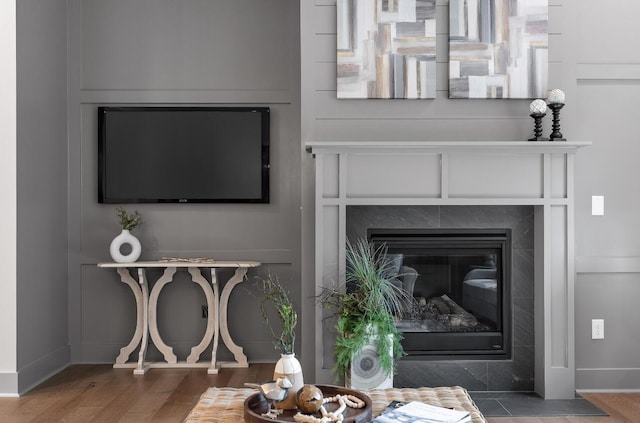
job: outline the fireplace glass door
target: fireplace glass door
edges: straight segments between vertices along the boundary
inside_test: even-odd
[[[386,244],[388,257],[394,264],[394,274],[389,276],[393,283],[407,294],[407,302],[403,309],[397,311],[396,323],[404,338],[402,342],[406,353],[411,357],[439,359],[455,358],[500,359],[510,358],[511,301],[510,296],[510,268],[511,246],[510,229],[368,229],[368,237],[375,245]]]

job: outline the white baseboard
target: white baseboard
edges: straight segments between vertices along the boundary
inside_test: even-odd
[[[576,392],[636,392],[640,391],[640,368],[595,368],[591,369],[585,368],[578,368],[576,371]]]
[[[639,393],[640,389],[580,389],[575,391],[580,394],[585,393]]]
[[[18,397],[18,376],[17,372],[2,372],[0,375],[0,397]]]

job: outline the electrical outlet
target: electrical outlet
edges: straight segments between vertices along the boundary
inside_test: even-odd
[[[206,319],[207,317],[208,319],[208,306],[206,305],[202,305],[202,318]]]
[[[604,196],[592,196],[592,215],[595,216],[604,216]]]
[[[604,319],[592,319],[592,339],[604,339]]]

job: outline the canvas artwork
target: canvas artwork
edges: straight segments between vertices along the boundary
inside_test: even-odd
[[[450,0],[449,93],[449,98],[545,98],[547,94],[548,76],[548,0]]]
[[[365,99],[369,98],[384,99],[420,99],[435,98],[436,92],[436,21],[435,16],[436,0],[337,0],[337,98]]]

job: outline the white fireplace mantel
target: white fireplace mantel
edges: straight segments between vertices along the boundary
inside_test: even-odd
[[[521,153],[562,152],[572,152],[579,148],[591,145],[591,142],[577,141],[541,141],[535,142],[513,141],[374,141],[370,142],[362,141],[332,141],[330,142],[310,142],[306,144],[307,151],[314,153],[339,152],[343,153],[354,152],[382,152],[386,151],[419,152],[431,151],[440,152],[477,152],[481,153],[494,152],[506,153],[513,152]]]
[[[314,155],[316,164],[315,183],[315,281],[317,290],[338,280],[344,273],[344,256],[346,240],[346,206],[358,205],[534,205],[535,249],[534,325],[535,329],[535,390],[548,399],[573,398],[575,393],[574,324],[574,163],[575,153],[590,142],[459,141],[451,142],[336,142],[307,142],[307,150]],[[316,321],[316,382],[331,383],[335,377],[324,363],[323,322],[319,317]]]

